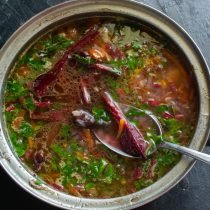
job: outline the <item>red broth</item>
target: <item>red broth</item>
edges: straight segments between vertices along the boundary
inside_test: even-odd
[[[166,174],[178,161],[180,157],[177,153],[166,149],[160,149],[145,159],[139,160],[131,159],[120,156],[111,151],[96,140],[92,132],[93,129],[101,129],[105,133],[113,135],[111,141],[117,142],[124,129],[122,121],[117,123],[107,106],[102,99],[103,92],[108,91],[115,101],[134,106],[142,110],[150,110],[158,117],[164,129],[164,140],[183,145],[188,145],[195,128],[198,110],[198,99],[193,77],[178,49],[174,49],[170,42],[156,35],[147,28],[141,25],[134,26],[122,21],[115,21],[97,18],[68,24],[50,32],[41,38],[19,57],[8,79],[5,94],[5,115],[8,131],[14,150],[23,162],[39,176],[37,184],[46,183],[56,189],[75,196],[97,198],[108,198],[126,195],[142,189],[150,185]],[[139,120],[139,114],[131,109],[124,113],[128,121],[140,130],[148,144],[158,144],[159,136],[153,127],[143,118]]]

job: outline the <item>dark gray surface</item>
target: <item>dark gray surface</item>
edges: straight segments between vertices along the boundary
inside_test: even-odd
[[[198,161],[190,172],[182,181],[166,194],[152,202],[137,209],[142,210],[206,210],[210,209],[210,166],[199,162]],[[207,61],[207,62],[210,67],[210,0],[144,0],[140,1],[147,4],[163,12],[180,24],[190,35],[198,45]],[[64,1],[65,0],[0,0],[0,48],[14,31],[27,20],[35,14],[43,10],[48,7]],[[52,210],[57,209],[33,197],[27,193],[18,186],[8,177],[4,171],[0,167],[1,199],[1,210],[14,209],[29,210],[27,209],[46,210],[50,209]],[[210,148],[208,145],[204,151],[210,154]],[[9,202],[5,200],[9,198]]]

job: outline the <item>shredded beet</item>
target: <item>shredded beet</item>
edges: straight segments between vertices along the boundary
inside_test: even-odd
[[[152,98],[148,99],[148,104],[154,107],[158,106],[160,103],[160,102]]]
[[[112,58],[117,59],[123,59],[124,57],[124,55],[123,50],[122,52],[119,48],[108,43],[106,43],[106,49],[108,53],[108,54],[112,56]]]
[[[83,101],[87,104],[90,104],[91,103],[91,99],[90,94],[88,91],[86,84],[83,79],[80,79],[80,88],[82,96]]]
[[[111,66],[112,65],[106,64],[97,63],[90,65],[90,68],[96,69],[101,71],[108,72],[109,72],[117,76],[121,76],[122,72],[121,70]]]
[[[41,75],[37,77],[33,84],[33,86],[34,94],[39,98],[43,97],[47,91],[56,80],[57,77],[60,71],[62,71],[62,70],[64,66],[67,62],[70,57],[71,59],[71,55],[76,52],[80,50],[85,46],[92,42],[97,36],[99,33],[93,26],[89,31],[74,44],[68,48],[61,59],[55,64],[51,70],[46,73]]]
[[[26,160],[30,160],[33,156],[33,150],[32,149],[28,149],[25,154],[24,157],[25,155]]]
[[[140,132],[132,123],[128,122],[125,126],[124,132],[122,134],[119,139],[122,147],[125,152],[134,156],[141,156],[146,159],[146,155],[147,143],[144,138],[142,134]]]
[[[163,118],[168,119],[174,118],[173,117],[173,115],[167,111],[166,110],[163,114]]]
[[[125,117],[122,111],[117,103],[116,103],[108,92],[104,92],[103,96],[103,100],[104,100],[109,110],[117,122],[121,121],[119,120],[121,119],[125,119],[126,123],[127,122],[127,118],[126,120]]]
[[[49,182],[50,185],[55,189],[61,191],[63,191],[63,187],[62,186],[55,183],[51,183]]]
[[[141,168],[140,167],[136,167],[133,172],[133,178],[132,176],[133,180],[134,181],[135,181],[139,179],[143,176],[143,172]]]
[[[8,112],[10,112],[14,110],[15,108],[14,104],[12,104],[10,105],[6,108],[7,113]]]
[[[35,101],[35,105],[38,107],[43,108],[49,107],[52,103],[51,101],[47,100],[48,101],[36,102]]]
[[[56,76],[58,75],[54,75],[52,71],[51,73],[52,70],[48,72],[37,77],[33,84],[33,85],[34,94],[39,98],[41,98],[48,89],[50,84],[51,85],[56,79]]]
[[[108,92],[105,92],[103,95],[103,99],[109,110],[112,115],[119,125],[120,119],[124,119],[125,121],[124,129],[121,136],[119,138],[120,143],[122,147],[122,148],[125,152],[134,156],[140,156],[144,158],[146,158],[146,155],[147,143],[138,128],[128,121],[117,103],[117,102],[114,101],[111,96]]]

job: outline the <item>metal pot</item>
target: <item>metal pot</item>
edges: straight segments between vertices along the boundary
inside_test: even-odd
[[[103,0],[99,1],[87,0],[81,0],[79,1],[69,1],[48,9],[41,13],[35,16],[16,31],[3,47],[0,52],[0,82],[1,88],[0,103],[0,118],[1,122],[0,133],[0,161],[2,166],[13,179],[22,187],[30,193],[44,201],[56,206],[67,209],[105,209],[109,210],[114,209],[131,209],[145,204],[155,199],[165,193],[180,181],[192,167],[195,161],[189,158],[183,156],[181,160],[162,178],[150,186],[138,192],[125,196],[109,199],[97,199],[79,198],[59,192],[44,184],[40,185],[35,185],[36,175],[23,165],[20,160],[13,151],[11,145],[8,141],[9,137],[5,128],[5,123],[3,113],[2,101],[4,97],[4,93],[5,83],[12,66],[18,54],[33,41],[37,39],[41,34],[45,33],[50,29],[65,22],[69,18],[90,16],[97,13],[105,16],[109,15],[122,16],[129,18],[134,18],[139,21],[150,25],[167,35],[177,46],[181,48],[186,57],[190,62],[193,68],[193,73],[196,79],[199,93],[199,115],[196,130],[189,146],[196,150],[202,150],[207,140],[210,124],[210,77],[207,65],[201,53],[196,45],[186,32],[172,20],[158,11],[148,6],[134,1],[122,0]]]

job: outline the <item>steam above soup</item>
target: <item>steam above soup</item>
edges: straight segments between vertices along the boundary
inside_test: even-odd
[[[36,42],[18,58],[11,74],[8,79],[5,94],[5,118],[11,142],[15,151],[21,160],[25,164],[38,175],[40,183],[44,182],[56,189],[75,196],[97,198],[107,198],[125,195],[135,192],[150,185],[163,176],[179,161],[179,154],[162,148],[154,154],[148,156],[151,152],[151,148],[159,143],[160,138],[153,126],[144,119],[144,110],[150,110],[158,117],[164,129],[164,140],[183,145],[187,145],[192,137],[196,122],[198,102],[193,78],[186,66],[178,50],[173,49],[171,44],[162,37],[143,25],[133,24],[106,18],[95,18],[72,22],[50,32]],[[110,138],[111,143],[121,146],[124,151],[133,155],[141,156],[142,160],[129,159],[116,154],[97,141],[93,133],[93,129],[98,129]],[[127,104],[140,108],[140,113],[133,109],[123,110],[117,105],[121,103]]]

